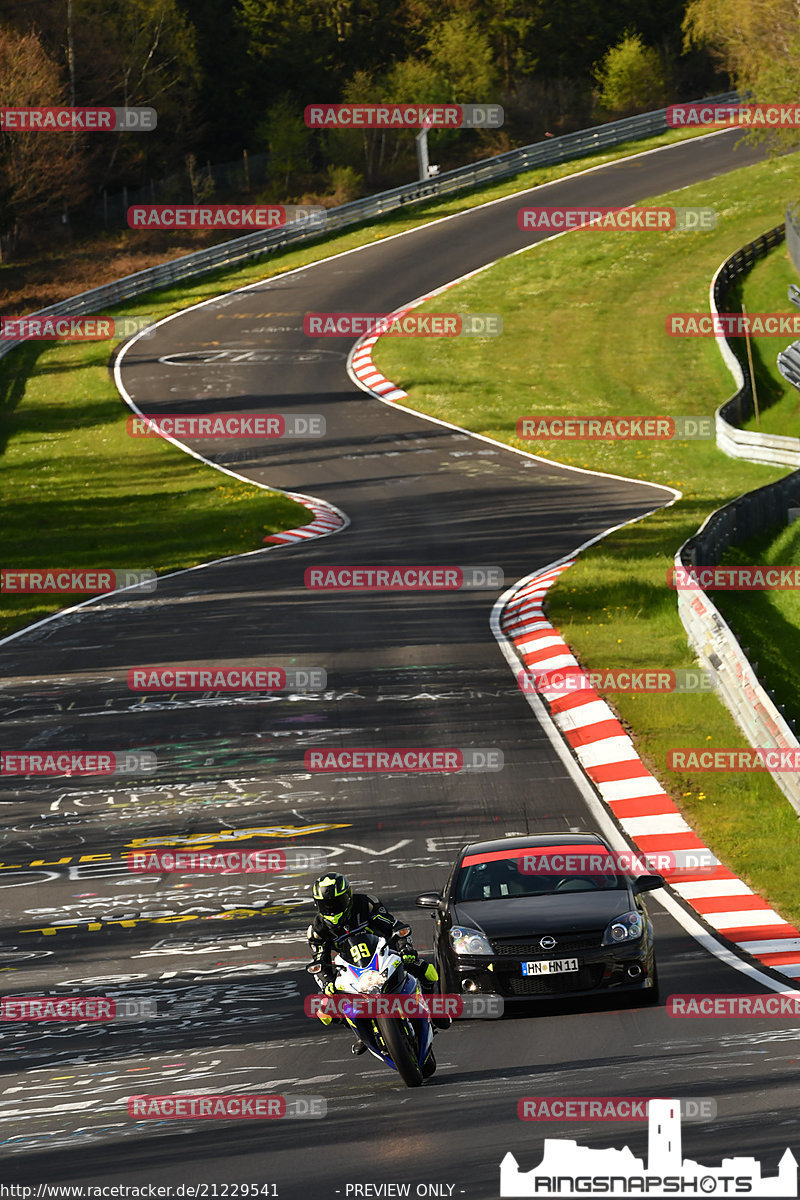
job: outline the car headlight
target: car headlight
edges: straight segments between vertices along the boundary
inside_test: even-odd
[[[644,920],[641,914],[634,910],[621,915],[610,922],[603,936],[602,944],[607,945],[627,942],[639,939],[644,931]]]
[[[484,934],[474,929],[455,926],[450,929],[450,936],[456,955],[493,955],[494,953],[490,943]]]

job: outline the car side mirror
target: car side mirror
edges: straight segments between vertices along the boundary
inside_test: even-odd
[[[441,894],[437,893],[426,893],[417,896],[416,901],[417,907],[431,909],[438,908],[442,900]]]
[[[637,877],[633,883],[633,889],[636,894],[639,894],[652,891],[662,887],[666,886],[666,882],[662,876],[657,874],[649,874]]]

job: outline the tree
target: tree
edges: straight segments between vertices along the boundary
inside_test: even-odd
[[[445,85],[445,99],[451,102],[486,102],[494,98],[497,78],[490,41],[470,16],[464,13],[457,13],[433,29],[427,42],[430,63]]]
[[[47,211],[55,211],[75,203],[85,195],[87,190],[81,170],[85,153],[84,139],[63,133],[0,131],[0,232],[8,235]],[[35,34],[20,34],[12,30],[0,28],[0,107],[58,106],[65,104],[65,89],[60,78],[58,65],[46,52]]]
[[[708,47],[730,77],[737,88],[757,90],[763,75],[775,64],[792,60],[791,42],[800,32],[800,14],[795,0],[717,0],[689,0],[683,23],[686,49],[695,44]],[[783,99],[796,101],[796,85],[792,94]]]
[[[266,144],[270,154],[269,171],[270,177],[282,190],[282,198],[287,198],[292,174],[302,168],[309,170],[309,153],[308,149],[311,132],[294,105],[282,99],[271,107],[264,122],[257,129],[259,140]]]
[[[654,49],[645,45],[640,35],[628,31],[617,45],[609,49],[595,69],[594,73],[600,89],[598,99],[602,107],[612,113],[622,113],[636,109],[645,110],[657,108],[663,104],[666,94],[666,79],[659,55]]]
[[[749,0],[745,5],[733,0],[689,0],[683,24],[686,46],[698,45],[708,47],[727,73],[738,90],[751,93],[756,103],[797,103],[797,82],[800,77],[800,10],[795,0]],[[797,144],[800,135],[796,129],[751,131],[747,138],[756,142],[766,140],[775,152]]]
[[[137,134],[95,135],[91,141],[94,186],[100,187],[112,173],[128,177],[143,170],[145,161],[181,161],[188,145],[198,137],[193,112],[200,79],[193,28],[174,0],[68,0],[55,4],[50,0],[32,0],[24,5],[11,3],[8,23],[21,33],[35,34],[69,86],[63,103],[80,105],[153,106],[158,112],[157,131]]]

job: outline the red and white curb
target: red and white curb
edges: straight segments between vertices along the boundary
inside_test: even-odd
[[[307,525],[267,536],[263,539],[264,543],[283,545],[302,541],[333,532],[343,528],[348,524],[347,518],[339,510],[323,501],[298,494],[288,492],[284,494],[309,508],[314,515],[314,520]]]
[[[389,380],[376,368],[372,360],[372,348],[378,340],[379,335],[369,335],[359,341],[350,359],[350,366],[357,379],[365,388],[370,390],[383,399],[389,401],[397,401],[407,399],[407,393]],[[404,308],[403,314],[409,310]]]
[[[800,978],[800,932],[711,854],[686,821],[663,788],[642,763],[631,740],[611,708],[590,688],[567,693],[544,686],[536,689],[548,706],[551,717],[590,781],[631,842],[641,851],[665,853],[698,851],[718,865],[693,874],[662,872],[672,888],[712,930],[764,965],[792,979]],[[548,589],[576,559],[572,559],[523,580],[506,605],[501,616],[501,631],[513,644],[526,670],[539,672],[581,667],[567,645],[544,615],[543,602]],[[525,672],[519,672],[518,681],[525,679]]]

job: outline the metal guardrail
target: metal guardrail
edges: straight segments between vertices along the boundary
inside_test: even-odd
[[[131,298],[226,267],[232,267],[289,245],[343,229],[419,202],[499,180],[542,166],[558,164],[630,141],[637,140],[667,131],[665,108],[522,147],[445,173],[427,181],[408,184],[327,210],[323,230],[317,225],[259,231],[133,274],[111,283],[82,293],[29,315],[75,315],[87,313],[99,314]],[[708,102],[729,102],[739,98],[738,92],[708,98]],[[0,346],[0,358],[21,343],[9,341]]]
[[[703,666],[715,673],[718,694],[753,747],[800,748],[800,740],[762,684],[735,636],[708,595],[699,589],[678,591],[678,611],[692,647]],[[787,524],[789,508],[800,508],[800,469],[779,480],[741,496],[710,515],[698,531],[677,550],[674,566],[718,566],[726,549],[770,528]],[[734,396],[717,410],[717,445],[731,456],[776,464],[800,464],[800,439],[747,433],[730,422],[746,420],[753,410],[749,371],[732,352],[727,340],[720,335],[717,344],[739,387]],[[777,227],[728,258],[717,271],[711,286],[711,312],[719,311],[730,283],[783,239],[783,226]],[[772,777],[800,816],[800,775],[773,771]],[[797,451],[789,451],[786,443],[796,443]]]
[[[778,355],[777,361],[779,372],[792,386],[800,389],[800,341],[796,341]],[[800,231],[797,226],[797,206],[790,206],[786,212],[785,221],[787,249],[796,271],[800,274]],[[795,284],[791,284],[788,289],[789,301],[800,309],[800,288]]]
[[[733,351],[727,339],[720,334],[717,338],[719,349],[737,384],[737,391],[715,413],[717,447],[729,456],[772,465],[784,465],[800,467],[800,439],[786,436],[744,430],[740,426],[754,414],[752,383],[747,365],[742,363]],[[780,224],[748,244],[724,261],[715,274],[710,287],[710,309],[714,316],[724,310],[726,294],[734,280],[751,269],[755,262],[784,240],[786,227]]]
[[[789,205],[785,215],[787,249],[796,270],[800,276],[800,205]]]

